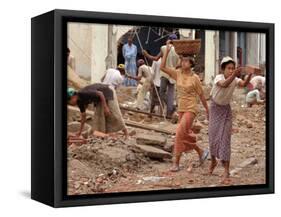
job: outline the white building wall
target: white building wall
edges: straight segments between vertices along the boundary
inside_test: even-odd
[[[106,60],[108,48],[108,39],[107,41],[108,35],[108,25],[100,24],[94,24],[96,25],[92,25],[92,33],[93,31],[91,46],[92,51],[91,60],[91,82],[93,83],[100,82],[101,77],[103,76],[106,70]]]
[[[68,37],[68,46],[71,51],[71,55],[75,58],[76,72],[79,75],[81,75],[85,77],[90,77],[91,73],[91,46],[92,30],[91,25],[83,23],[79,23],[73,22],[72,23],[68,23],[67,33]]]
[[[246,60],[246,64],[257,65],[259,65],[259,34],[257,33],[247,33],[246,39],[247,55]]]
[[[214,78],[217,73],[218,68],[217,65],[219,47],[218,46],[218,42],[219,32],[215,31],[207,30],[205,32],[205,73],[204,81],[206,85],[211,85]]]

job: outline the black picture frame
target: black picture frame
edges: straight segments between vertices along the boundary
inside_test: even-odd
[[[110,13],[66,10],[54,10],[33,18],[31,22],[31,70],[32,78],[31,95],[32,99],[31,112],[32,116],[31,171],[31,198],[54,207],[59,207],[138,202],[198,198],[204,198],[245,195],[274,193],[274,23],[263,23],[187,18],[155,16]],[[66,91],[67,84],[66,59],[67,39],[66,24],[71,21],[78,22],[135,25],[170,26],[184,28],[254,32],[261,32],[266,34],[266,71],[271,72],[266,74],[267,83],[266,88],[267,105],[266,110],[266,184],[224,187],[218,187],[194,189],[168,190],[141,192],[114,193],[73,196],[66,196],[66,120]]]

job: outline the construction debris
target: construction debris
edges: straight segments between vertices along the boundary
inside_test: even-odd
[[[69,137],[68,156],[68,193],[71,195],[116,192],[141,191],[165,189],[170,189],[202,187],[214,187],[221,186],[220,180],[220,176],[223,172],[223,167],[219,166],[215,169],[214,176],[203,175],[208,171],[209,163],[208,161],[200,167],[195,167],[198,163],[198,154],[194,151],[183,155],[181,161],[181,170],[177,173],[173,173],[169,172],[172,162],[171,158],[175,140],[175,135],[177,124],[171,120],[164,121],[160,114],[154,115],[148,122],[147,118],[149,114],[147,110],[141,113],[129,110],[133,103],[125,102],[135,100],[135,91],[132,87],[125,88],[123,86],[121,91],[117,91],[120,103],[126,105],[127,109],[122,109],[123,116],[129,132],[129,139],[124,139],[121,134],[113,138],[103,133],[95,131],[90,136],[88,132],[88,139]],[[233,133],[231,145],[231,170],[230,174],[233,185],[265,183],[265,135],[260,133],[265,131],[265,121],[260,118],[265,116],[264,106],[257,106],[250,109],[246,107],[241,107],[240,100],[235,97],[243,95],[239,93],[234,95],[233,112]],[[196,135],[199,146],[205,149],[209,147],[208,138],[208,121],[206,117],[204,108],[200,105],[200,111],[196,121],[194,123],[192,129]],[[75,122],[75,128],[72,132],[80,126],[80,112],[78,108],[72,106],[68,106],[68,118],[69,122]],[[87,117],[87,125],[92,126],[92,122],[91,118],[94,114],[94,109],[87,109],[86,113]]]
[[[156,159],[172,158],[172,155],[169,153],[161,149],[146,145],[140,145],[136,144],[136,147],[140,149],[145,155],[151,158]]]
[[[164,136],[151,134],[140,134],[136,136],[136,142],[139,144],[147,145],[162,146],[162,147],[166,144],[167,140]]]

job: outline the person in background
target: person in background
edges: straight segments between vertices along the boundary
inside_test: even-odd
[[[123,83],[125,74],[125,68],[124,64],[119,64],[117,67],[117,69],[111,68],[107,69],[104,75],[101,79],[101,82],[104,84],[106,84],[115,89]]]
[[[125,60],[125,72],[131,76],[136,76],[137,67],[136,64],[137,49],[136,45],[133,44],[133,37],[131,36],[129,36],[125,45],[123,45],[122,49],[122,53]],[[127,86],[136,86],[136,81],[128,78],[126,78],[124,82],[124,85]]]
[[[161,78],[160,87],[160,96],[161,100],[167,107],[167,116],[170,118],[175,110],[174,103],[174,86],[176,82],[175,81],[171,76],[160,69]],[[175,51],[174,47],[172,46],[170,51],[167,57],[166,63],[168,67],[172,68],[176,68],[179,62],[179,57],[177,53]],[[143,53],[144,56],[154,61],[158,61],[162,56],[163,59],[164,53],[165,53],[167,48],[164,44],[160,49],[160,53],[156,56],[149,55],[147,51],[144,50]],[[168,38],[169,41],[178,39],[176,34],[170,34]]]
[[[250,81],[250,82],[252,85],[253,89],[257,89],[257,86],[260,85],[261,85],[261,88],[265,88],[265,77],[263,76],[257,75],[253,77],[252,78]]]
[[[160,105],[159,99],[160,95],[159,96],[160,90],[160,72],[161,58],[157,61],[153,61],[151,69],[152,69],[152,74],[153,84],[151,92],[151,98],[150,113],[153,113],[156,105]],[[160,114],[162,114],[162,108],[160,108]]]
[[[179,165],[181,156],[183,152],[189,152],[194,150],[198,153],[200,165],[205,161],[208,155],[208,149],[204,150],[196,144],[196,135],[192,132],[192,128],[193,122],[195,118],[199,112],[198,101],[198,97],[199,97],[206,111],[206,116],[208,119],[208,106],[206,100],[204,96],[203,89],[199,77],[191,70],[194,66],[195,62],[193,58],[188,56],[184,56],[181,58],[180,67],[178,70],[173,67],[166,66],[168,56],[173,47],[168,39],[166,46],[166,49],[163,56],[161,64],[160,69],[167,74],[176,81],[179,121],[177,128],[173,154],[174,154],[173,166],[170,171],[175,172],[179,171]],[[188,168],[189,170],[191,165],[190,164]]]
[[[73,71],[77,71],[76,70],[75,58],[71,55],[71,52],[69,48],[67,48],[67,62],[68,66],[70,66]]]
[[[244,68],[235,68],[236,62],[230,57],[224,57],[221,62],[221,67],[222,73],[217,75],[214,80],[214,84],[210,94],[211,98],[209,120],[208,132],[209,138],[209,145],[211,156],[211,163],[209,169],[209,174],[211,175],[218,163],[217,159],[221,160],[224,170],[222,181],[223,184],[227,184],[230,183],[229,175],[229,171],[231,151],[231,143],[232,121],[232,113],[230,104],[234,91],[236,87],[246,87],[250,81],[252,75],[254,71],[250,66],[245,68],[248,75],[245,81],[238,77]]]
[[[151,88],[152,80],[152,69],[148,66],[145,63],[143,59],[139,59],[138,62],[138,74],[137,76],[133,76],[127,75],[128,78],[133,79],[137,81],[141,81],[142,79],[142,85],[137,95],[137,101],[136,105],[137,109],[142,109],[144,101],[144,98]]]
[[[258,81],[260,82],[255,85],[255,89],[247,93],[246,98],[246,102],[248,107],[252,107],[252,105],[257,104],[264,104],[264,99],[261,99],[265,96],[264,89],[264,88],[261,81]]]
[[[94,83],[96,84],[89,85],[77,91],[72,88],[68,88],[67,90],[68,104],[79,107],[81,115],[81,125],[79,131],[77,132],[77,136],[80,136],[84,127],[86,120],[86,110],[89,104],[94,104],[95,110],[92,127],[94,132],[97,131],[107,134],[111,134],[122,130],[126,139],[128,136],[128,132],[123,118],[120,110],[115,91],[113,87],[98,83]]]

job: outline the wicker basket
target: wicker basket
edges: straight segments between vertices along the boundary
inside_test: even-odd
[[[200,51],[201,44],[201,40],[200,39],[197,39],[193,40],[173,40],[172,42],[174,46],[175,50],[178,55],[191,55],[198,54]]]

